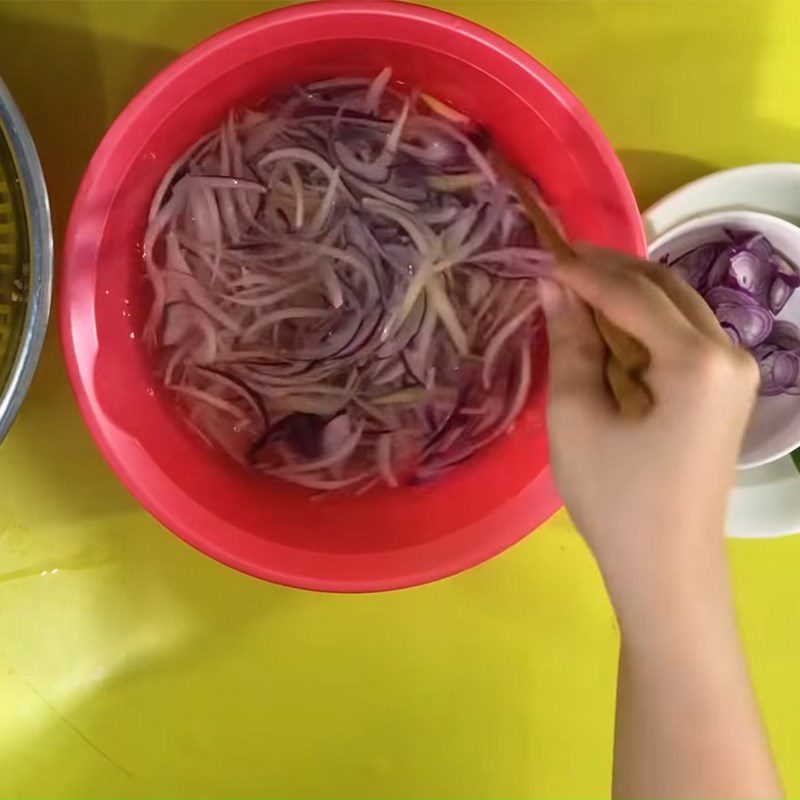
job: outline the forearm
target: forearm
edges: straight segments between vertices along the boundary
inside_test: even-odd
[[[558,283],[541,285],[549,344],[548,425],[551,466],[566,506],[596,556],[619,620],[622,636],[615,763],[614,794],[633,797],[776,797],[781,793],[736,630],[721,529],[738,457],[761,377],[754,359],[742,348],[734,346],[707,303],[670,268],[587,247],[575,260],[554,265],[553,277]],[[606,368],[608,354],[596,324],[597,312],[644,345],[650,356],[648,367],[638,374],[653,398],[652,408],[645,416],[630,416],[610,397]]]
[[[619,672],[614,767],[614,797],[779,797],[781,791],[747,670],[736,627],[722,544],[706,553],[696,553],[693,560],[682,559],[684,570],[673,569],[668,560],[625,585],[609,585],[620,623],[622,640]]]

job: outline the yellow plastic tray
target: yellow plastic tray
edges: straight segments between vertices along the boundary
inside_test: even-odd
[[[617,630],[594,564],[563,513],[514,549],[480,568],[435,585],[383,596],[357,597],[322,596],[270,586],[221,567],[182,544],[139,509],[100,458],[78,416],[52,331],[33,389],[0,454],[0,797],[265,797],[372,798],[597,797],[609,793]],[[792,2],[487,2],[436,3],[495,29],[537,56],[583,98],[621,154],[642,205],[706,171],[753,161],[800,160],[800,4]],[[108,124],[134,92],[176,54],[221,27],[270,7],[266,2],[61,2],[0,4],[0,71],[25,114],[42,156],[59,239],[82,170]],[[744,638],[775,749],[790,794],[800,796],[800,617],[797,596],[800,538],[730,543]]]

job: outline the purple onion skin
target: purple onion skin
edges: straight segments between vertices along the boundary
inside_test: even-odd
[[[758,362],[761,376],[760,394],[767,396],[786,394],[800,394],[800,329],[791,323],[776,319],[800,284],[800,272],[773,248],[765,236],[758,233],[725,229],[726,238],[702,245],[671,259],[661,259],[702,295],[714,312],[722,327],[735,345],[747,348]]]
[[[767,342],[774,347],[785,350],[791,350],[800,352],[800,328],[793,323],[786,320],[776,320]]]

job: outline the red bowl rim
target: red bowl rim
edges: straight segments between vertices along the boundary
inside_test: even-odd
[[[550,71],[520,48],[486,28],[455,15],[423,6],[389,0],[362,2],[358,0],[323,0],[266,12],[235,24],[205,39],[177,58],[144,86],[115,119],[96,150],[85,172],[73,204],[65,237],[63,256],[64,269],[59,296],[59,326],[62,349],[70,382],[84,420],[101,453],[129,491],[143,507],[174,533],[193,547],[218,561],[247,574],[279,584],[318,591],[341,592],[374,592],[408,587],[441,579],[470,568],[494,556],[524,538],[528,532],[497,530],[496,535],[471,548],[454,553],[431,567],[410,566],[400,574],[373,578],[324,578],[293,573],[241,556],[199,531],[188,529],[176,514],[154,497],[145,493],[136,474],[121,460],[96,415],[97,403],[80,376],[80,357],[75,348],[71,332],[74,315],[75,252],[78,248],[77,231],[95,182],[129,124],[150,101],[151,96],[159,93],[184,71],[190,69],[214,50],[266,26],[274,27],[317,17],[367,13],[415,20],[440,27],[457,27],[460,33],[494,49],[546,84],[573,113],[581,126],[591,137],[612,179],[615,194],[620,199],[625,220],[631,230],[636,231],[636,251],[640,256],[646,252],[645,236],[632,190],[617,156],[597,123],[572,92]],[[555,510],[560,503],[549,466],[531,483],[536,495]],[[107,209],[114,202],[112,194],[105,205]]]

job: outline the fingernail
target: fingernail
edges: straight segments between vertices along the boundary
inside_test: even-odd
[[[549,319],[555,316],[563,307],[565,298],[565,294],[562,288],[557,282],[547,279],[540,279],[539,284],[540,297],[543,311],[546,317]]]

